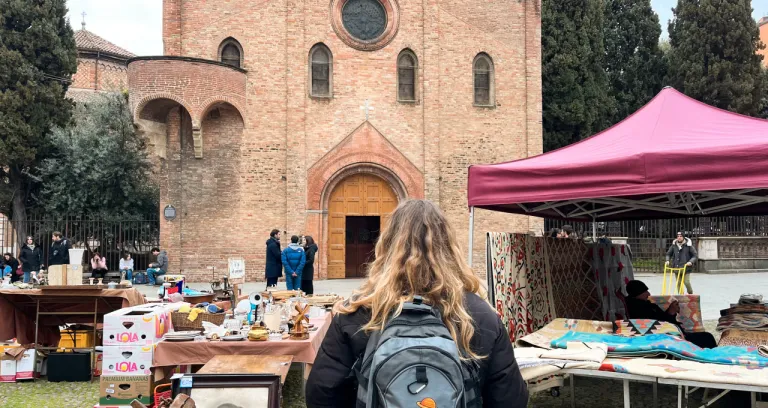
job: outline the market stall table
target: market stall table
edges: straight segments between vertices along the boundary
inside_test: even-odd
[[[310,322],[318,328],[310,334],[309,340],[294,340],[286,339],[279,341],[212,341],[190,342],[175,342],[163,341],[157,344],[153,358],[153,366],[155,381],[168,377],[169,370],[178,365],[205,365],[216,356],[231,355],[287,355],[293,357],[293,362],[302,364],[305,379],[318,352],[331,322],[332,315],[328,312],[325,317],[320,319],[311,319]]]
[[[5,340],[15,338],[19,344],[33,344],[35,350],[57,350],[60,337],[59,327],[66,324],[81,323],[92,325],[94,343],[89,346],[93,356],[95,352],[95,343],[97,327],[103,320],[104,314],[127,307],[146,303],[144,296],[135,289],[108,289],[87,285],[77,285],[73,286],[43,286],[38,289],[4,289],[0,290],[0,327],[0,339]]]

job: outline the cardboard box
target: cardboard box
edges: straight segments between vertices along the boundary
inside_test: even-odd
[[[66,273],[67,265],[52,265],[48,267],[46,277],[49,285],[54,286],[63,286],[67,284]]]
[[[161,340],[164,334],[171,330],[170,311],[161,304],[150,304],[121,309],[104,315],[103,334],[103,346],[134,345],[151,345]]]
[[[42,361],[44,357],[43,353],[38,351],[36,354],[34,349],[27,349],[24,353],[20,360],[17,361],[16,368],[16,380],[33,379],[40,377],[40,372],[42,369]]]
[[[151,376],[109,376],[103,375],[100,379],[100,395],[99,404],[103,406],[128,405],[135,399],[148,406],[152,399],[153,384]]]
[[[146,346],[105,346],[102,365],[102,376],[137,376],[150,375],[155,345],[150,345]]]
[[[9,356],[3,355],[0,359],[0,382],[16,382],[16,373],[17,361]]]
[[[97,377],[101,376],[103,372],[103,347],[96,347],[96,351],[95,362],[93,372],[93,376]]]
[[[83,285],[83,265],[66,265],[66,285]]]

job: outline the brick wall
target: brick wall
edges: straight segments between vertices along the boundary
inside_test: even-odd
[[[161,241],[171,252],[171,269],[182,270],[194,280],[207,280],[209,264],[223,268],[229,255],[245,256],[250,280],[263,277],[264,244],[272,227],[294,234],[324,230],[322,209],[308,208],[308,191],[327,193],[326,186],[309,185],[313,169],[326,158],[337,155],[351,164],[372,161],[386,172],[386,165],[362,150],[341,154],[345,140],[366,121],[361,107],[367,99],[374,109],[370,114],[371,137],[384,137],[396,152],[387,156],[402,168],[414,168],[421,176],[417,194],[438,202],[452,221],[463,245],[467,243],[466,166],[517,159],[541,152],[540,18],[534,2],[399,0],[400,26],[392,42],[380,50],[369,52],[352,49],[338,37],[331,26],[328,2],[293,0],[261,2],[164,1],[164,41],[166,54],[215,60],[221,40],[232,36],[243,46],[245,79],[243,103],[236,109],[222,109],[218,120],[204,118],[185,89],[211,80],[211,70],[202,70],[175,88],[162,83],[165,77],[156,72],[130,78],[133,103],[144,96],[134,96],[134,84],[142,84],[142,95],[164,95],[176,102],[175,108],[141,101],[147,115],[168,122],[167,159],[161,162],[162,206],[171,203],[179,210],[179,219],[162,224]],[[333,99],[317,99],[308,97],[308,51],[321,41],[333,52]],[[475,271],[483,274],[484,231],[528,231],[539,224],[524,217],[478,212],[475,239]],[[488,53],[495,64],[496,108],[473,107],[472,61],[479,51]],[[396,58],[407,47],[418,57],[417,104],[402,104],[396,100]],[[203,159],[195,159],[191,149],[195,125],[202,127]],[[326,273],[324,264],[315,266],[321,277]]]
[[[116,62],[109,60],[98,60],[94,58],[84,58],[80,57],[77,61],[78,63],[76,72],[72,78],[71,88],[98,90],[117,91],[127,89],[128,84],[127,77],[127,68],[124,63]]]

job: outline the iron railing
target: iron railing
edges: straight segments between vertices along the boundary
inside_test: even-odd
[[[632,247],[634,269],[638,271],[653,272],[662,272],[666,253],[677,232],[681,231],[695,242],[698,237],[711,236],[768,236],[768,216],[731,216],[727,217],[709,217],[657,220],[638,220],[614,222],[595,222],[597,236],[606,235],[610,237],[626,237],[628,244]],[[545,235],[553,228],[561,228],[565,225],[571,225],[580,237],[592,237],[593,226],[591,222],[571,222],[559,220],[545,219]]]
[[[30,217],[24,223],[2,217],[0,221],[0,248],[3,253],[10,253],[17,257],[26,235],[30,235],[43,251],[44,262],[46,265],[54,231],[59,231],[69,240],[73,247],[86,249],[83,264],[87,263],[95,250],[106,258],[109,270],[117,270],[121,256],[126,252],[131,253],[135,270],[143,270],[154,260],[150,252],[152,247],[159,247],[159,219],[125,219],[95,218],[65,218],[61,219]]]

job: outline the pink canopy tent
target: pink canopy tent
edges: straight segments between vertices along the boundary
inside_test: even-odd
[[[715,108],[690,98],[671,88],[666,88],[645,106],[618,124],[592,137],[558,150],[530,158],[498,164],[470,166],[468,181],[468,201],[470,207],[545,217],[575,220],[616,220],[725,215],[768,214],[765,191],[768,187],[768,121],[744,116]]]
[[[472,234],[475,208],[559,219],[593,221],[692,217],[718,215],[747,215],[768,214],[768,121],[744,116],[715,108],[690,98],[671,88],[666,88],[645,106],[615,126],[580,142],[539,156],[499,164],[470,166],[468,178],[468,201],[470,209],[470,234]]]

